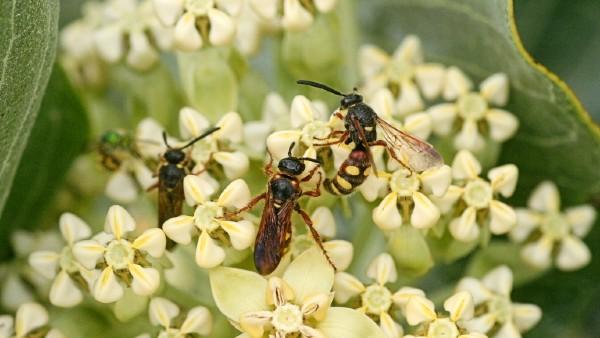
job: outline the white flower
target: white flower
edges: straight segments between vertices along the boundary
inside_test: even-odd
[[[349,338],[360,337],[385,337],[380,329],[366,316],[355,310],[330,306],[333,299],[331,289],[335,273],[318,248],[312,248],[299,256],[289,265],[281,277],[271,277],[267,279],[251,271],[221,267],[210,271],[210,280],[213,296],[219,309],[241,331],[245,333],[240,336],[257,338],[265,336],[282,337],[293,334],[309,337],[345,337]]]
[[[517,242],[525,242],[521,254],[522,258],[531,265],[539,269],[550,267],[554,256],[556,265],[559,269],[567,271],[579,269],[589,263],[591,256],[590,250],[581,239],[590,231],[596,217],[596,210],[590,205],[582,205],[568,208],[561,212],[560,197],[557,187],[553,182],[547,181],[541,183],[534,189],[528,201],[528,208],[517,208],[517,225],[510,233],[511,239]]]
[[[306,30],[311,26],[314,20],[314,16],[318,13],[327,13],[333,10],[338,0],[310,0],[306,1],[294,0],[249,0],[251,7],[259,17],[270,22],[275,22],[282,26],[285,30],[294,32]]]
[[[137,199],[139,190],[144,191],[157,184],[158,179],[146,165],[141,160],[131,157],[129,157],[122,162],[119,168],[111,174],[106,184],[105,191],[106,196],[119,203],[131,203]]]
[[[470,277],[463,278],[458,284],[457,291],[466,291],[472,294],[475,307],[475,317],[471,319],[463,321],[462,325],[471,331],[475,331],[485,333],[496,332],[490,337],[495,338],[520,338],[521,334],[537,324],[541,317],[542,312],[538,306],[531,304],[513,303],[509,296],[512,289],[513,277],[512,271],[506,266],[500,266],[489,272],[480,280]]]
[[[165,26],[174,27],[174,44],[177,49],[184,51],[194,51],[204,46],[207,42],[215,46],[221,46],[228,45],[233,41],[236,31],[236,24],[235,17],[240,13],[243,2],[240,0],[152,0],[156,14]]]
[[[472,153],[462,149],[455,157],[452,166],[452,174],[456,184],[450,187],[444,196],[433,198],[434,203],[446,213],[454,210],[461,214],[450,221],[449,228],[450,232],[455,239],[466,242],[472,241],[480,237],[480,227],[488,227],[491,233],[497,235],[504,234],[510,231],[516,224],[516,214],[512,207],[498,200],[499,195],[509,198],[514,192],[518,176],[518,168],[512,164],[503,165],[490,170],[487,176],[489,181],[480,178],[481,166]]]
[[[256,229],[253,223],[245,218],[238,221],[227,220],[223,218],[228,211],[244,207],[251,199],[250,191],[245,181],[237,179],[227,186],[216,201],[204,200],[198,202],[193,216],[183,215],[169,219],[162,225],[167,236],[175,242],[186,245],[192,242],[192,236],[198,235],[195,257],[196,263],[202,268],[212,268],[222,264],[226,257],[226,248],[231,247],[237,251],[245,250],[253,244],[256,234]],[[196,185],[196,181],[186,180],[184,184],[186,191],[199,189]]]
[[[48,338],[66,338],[59,330],[48,328],[48,321],[49,317],[46,309],[37,303],[23,303],[18,309],[14,318],[9,315],[0,315],[0,337],[5,338],[26,338],[31,337],[35,332],[35,337]]]
[[[504,110],[492,107],[501,107],[505,105],[508,99],[508,78],[504,73],[493,74],[481,83],[479,92],[471,92],[471,83],[458,68],[451,67],[448,71],[445,95],[445,100],[456,100],[452,103],[443,103],[430,107],[428,111],[433,120],[433,131],[440,136],[446,136],[452,132],[456,132],[454,139],[454,147],[459,150],[465,149],[475,152],[482,150],[488,137],[495,142],[500,143],[505,141],[514,135],[518,127],[518,119],[512,114]],[[455,126],[461,126],[456,130]]]
[[[399,115],[403,116],[423,109],[424,105],[420,91],[429,100],[437,98],[442,91],[445,77],[445,68],[438,64],[424,63],[420,40],[417,36],[409,35],[402,42],[392,56],[377,47],[369,45],[361,47],[359,57],[360,70],[365,84],[361,90],[367,99],[371,98],[380,88],[388,88],[394,95],[394,106]]]
[[[160,326],[161,330],[158,334],[158,338],[177,337],[184,337],[195,334],[200,335],[210,335],[212,328],[212,316],[207,307],[199,306],[189,309],[183,321],[177,320],[177,317],[180,317],[180,309],[176,304],[167,299],[159,297],[155,297],[150,300],[149,311],[149,315],[151,323],[156,326]]]
[[[421,290],[410,288],[401,288],[394,296],[404,315],[409,325],[413,326],[420,325],[418,332],[423,332],[419,335],[409,335],[404,337],[417,338],[483,338],[488,337],[484,334],[463,325],[463,322],[472,318],[474,313],[473,298],[470,293],[463,291],[458,292],[444,301],[443,308],[448,314],[443,314],[437,313],[433,302],[427,298]]]
[[[53,280],[49,296],[50,302],[54,305],[64,307],[71,307],[80,303],[83,299],[83,294],[82,289],[86,290],[90,287],[93,280],[93,276],[97,273],[91,269],[86,269],[75,259],[73,251],[74,245],[79,241],[88,238],[91,234],[91,230],[87,224],[78,217],[70,213],[65,213],[60,216],[59,224],[62,235],[67,244],[59,253],[51,251],[37,251],[32,253],[29,257],[29,264],[33,267],[35,271],[47,278]]]
[[[357,278],[350,274],[345,272],[338,272],[335,276],[334,283],[335,299],[337,303],[347,303],[351,298],[358,297],[360,300],[359,310],[375,318],[381,328],[388,338],[397,338],[401,337],[403,333],[403,329],[392,317],[393,294],[384,284],[396,282],[397,274],[393,259],[388,253],[382,253],[375,258],[370,264],[367,271],[367,276],[376,282],[366,286],[357,279]]]
[[[87,269],[93,269],[99,265],[105,267],[96,279],[92,288],[92,294],[97,301],[104,303],[112,303],[123,297],[124,292],[122,284],[129,286],[136,295],[148,296],[156,291],[160,283],[160,273],[149,260],[150,256],[157,259],[163,255],[166,245],[166,236],[160,228],[152,228],[145,231],[136,238],[130,238],[129,234],[135,230],[136,224],[131,215],[122,207],[115,205],[109,208],[106,218],[104,232],[99,234],[92,239],[78,242],[73,246],[73,253],[76,259]]]
[[[445,194],[447,189],[451,182],[451,169],[446,165],[439,167],[430,169],[420,173],[412,172],[403,168],[396,171],[389,177],[389,183],[390,193],[386,195],[377,207],[373,209],[372,215],[374,223],[383,230],[389,230],[397,228],[404,224],[411,224],[413,227],[422,229],[432,227],[440,219],[440,211],[436,205],[431,201],[428,195],[441,196]]]
[[[251,121],[244,124],[244,140],[252,157],[263,160],[266,147],[267,138],[272,131],[279,130],[283,130],[291,128],[290,121],[289,106],[279,94],[275,92],[270,92],[265,98],[263,104],[261,120]]]

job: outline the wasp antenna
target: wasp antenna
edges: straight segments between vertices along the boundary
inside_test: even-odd
[[[301,159],[299,160],[307,161],[319,164],[321,165],[322,163],[318,159],[303,157],[302,157],[298,159]]]
[[[219,127],[213,127],[205,132],[199,136],[195,138],[182,147],[179,148],[179,150],[182,150],[192,145],[202,139],[219,130],[221,128]]]
[[[295,142],[292,142],[290,145],[289,149],[288,150],[288,157],[292,157],[292,149],[294,148],[295,144]]]
[[[298,84],[310,86],[322,89],[329,92],[339,96],[348,96],[324,84],[308,80],[298,80],[296,83]]]
[[[163,131],[162,134],[162,136],[164,143],[167,147],[167,148],[171,149],[171,147],[168,143],[167,139],[167,135],[166,131]]]

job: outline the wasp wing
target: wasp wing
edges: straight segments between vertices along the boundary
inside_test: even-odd
[[[377,123],[381,130],[385,140],[396,157],[406,166],[417,172],[421,172],[431,168],[443,165],[443,158],[435,149],[432,145],[408,133],[402,131],[381,118],[377,116]]]
[[[182,210],[184,197],[183,180],[179,180],[173,188],[168,187],[164,181],[159,179],[158,209],[159,219],[159,227],[161,227],[165,221],[171,218],[179,216],[182,214]]]

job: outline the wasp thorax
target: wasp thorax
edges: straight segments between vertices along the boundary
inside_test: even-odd
[[[291,157],[281,159],[278,164],[278,168],[282,173],[289,174],[295,176],[299,175],[303,173],[305,169],[305,164],[301,161],[295,158]]]
[[[165,160],[169,163],[173,164],[177,164],[181,162],[185,159],[185,154],[183,151],[176,149],[168,149],[163,156]]]

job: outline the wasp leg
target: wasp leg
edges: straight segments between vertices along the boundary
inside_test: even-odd
[[[266,199],[267,195],[266,193],[263,193],[253,198],[247,205],[242,208],[237,210],[237,211],[225,213],[222,219],[228,219],[232,217],[236,216],[243,212],[247,211],[251,209],[259,202],[263,199]]]
[[[160,182],[157,181],[157,182],[152,185],[146,189],[146,192],[149,192],[159,187]]]
[[[330,134],[325,137],[321,138],[322,137],[314,137],[312,138],[316,140],[323,141],[328,140],[335,137],[339,137],[341,135],[345,133],[345,131],[339,130],[335,130],[337,131],[332,131]]]
[[[297,213],[300,214],[310,231],[313,238],[320,248],[329,263],[336,272],[338,270],[330,258],[325,249],[319,234],[314,227],[312,221],[307,213],[303,210],[296,204],[295,208],[294,208]]]
[[[320,187],[321,185],[322,180],[322,176],[321,172],[318,172],[319,178],[319,179],[315,188],[315,190],[303,192],[302,195],[305,195],[313,197],[317,197],[321,195]]]
[[[307,176],[300,180],[302,181],[299,182],[306,182],[311,180],[315,173],[321,167],[317,165],[312,169],[309,172]]]
[[[331,141],[319,143],[313,143],[313,146],[318,146],[316,147],[332,145],[337,144],[344,142],[347,138],[349,134],[349,132],[347,131],[343,131],[340,137],[337,139]],[[326,138],[329,139],[329,137]]]
[[[264,166],[263,170],[265,175],[270,178],[273,174],[273,167],[272,165],[273,161],[273,157],[271,153],[267,147],[267,153],[269,157],[269,162]]]
[[[395,152],[388,144],[388,143],[383,140],[376,140],[378,141],[371,142],[367,145],[372,146],[383,146],[392,158],[394,159],[401,165],[412,173],[413,171],[405,162],[398,158]]]

